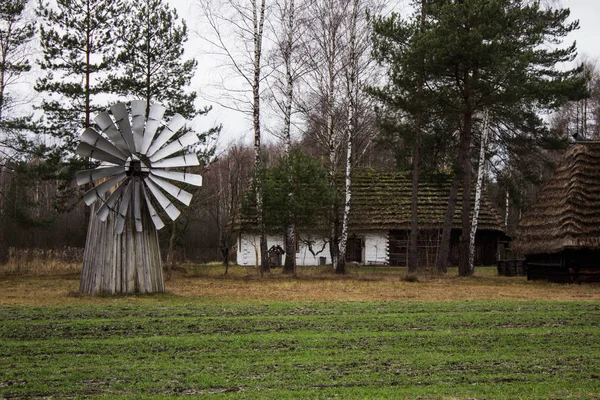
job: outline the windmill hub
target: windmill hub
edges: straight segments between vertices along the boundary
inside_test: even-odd
[[[125,171],[127,176],[132,177],[137,177],[146,178],[150,172],[150,168],[141,160],[137,156],[133,155],[128,158],[125,164]],[[149,160],[145,161],[149,164]]]

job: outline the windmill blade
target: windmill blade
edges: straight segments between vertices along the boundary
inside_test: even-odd
[[[153,140],[157,130],[161,123],[164,114],[166,110],[164,106],[157,104],[152,104],[150,108],[143,137],[143,143],[140,150],[139,150],[141,154],[146,154]]]
[[[165,180],[151,174],[150,173],[149,177],[154,183],[160,187],[166,192],[187,206],[189,206],[192,198],[192,194],[176,186]]]
[[[184,117],[179,114],[175,114],[169,122],[167,126],[162,130],[160,134],[152,144],[148,150],[146,154],[149,158],[157,151],[166,143],[184,126],[186,121]]]
[[[118,148],[109,141],[99,134],[92,128],[87,128],[80,136],[80,141],[87,143],[96,148],[125,161],[128,158]]]
[[[101,130],[101,133],[107,136],[123,154],[129,155],[131,151],[120,132],[114,124],[112,119],[107,112],[102,112],[95,117],[94,120]]]
[[[112,164],[123,165],[125,164],[125,160],[123,160],[97,148],[89,144],[81,141],[76,149],[76,153],[84,157],[89,157],[101,161],[105,161]]]
[[[127,186],[127,181],[125,181],[114,190],[109,197],[99,209],[96,214],[99,219],[103,222],[105,222],[110,212],[115,210],[115,205],[121,194],[123,190],[123,188]]]
[[[135,100],[131,102],[132,131],[135,149],[138,153],[142,147],[142,141],[144,130],[146,111],[146,100]]]
[[[118,210],[116,225],[115,230],[117,234],[122,234],[124,229],[125,220],[129,206],[132,194],[132,189],[133,185],[129,181],[127,185],[128,186],[124,189],[124,193],[121,199],[121,203],[119,205],[119,212]]]
[[[137,232],[142,232],[143,229],[141,213],[141,195],[140,188],[141,184],[139,180],[137,179],[133,181],[134,186],[133,197],[134,215],[135,227]]]
[[[151,173],[155,175],[166,179],[173,180],[196,186],[202,186],[202,179],[203,179],[201,175],[183,172],[169,171],[159,169],[154,169]]]
[[[159,168],[171,168],[178,167],[195,166],[200,165],[197,155],[194,153],[188,153],[183,155],[171,158],[165,159],[152,163],[152,167]]]
[[[157,230],[161,229],[165,226],[163,222],[153,206],[152,205],[149,197],[145,189],[143,183],[141,186],[140,184],[141,190],[141,191],[145,199],[149,214]]]
[[[115,119],[120,131],[120,134],[131,154],[136,152],[135,144],[129,119],[129,116],[126,105],[123,103],[116,103],[111,107],[111,111]]]
[[[122,173],[114,176],[106,181],[105,181],[91,189],[84,194],[84,198],[85,204],[89,206],[112,187],[118,183],[122,180],[126,178],[126,173]]]
[[[198,142],[198,135],[194,132],[188,132],[188,133],[170,143],[153,154],[149,159],[153,162],[158,161],[166,157]]]
[[[150,179],[146,178],[144,181],[147,186],[158,202],[173,222],[180,214],[180,212],[175,206],[160,190]]]
[[[76,174],[76,181],[79,186],[84,185],[90,183],[92,183],[97,180],[115,175],[121,173],[125,172],[124,167],[120,166],[113,167],[103,167],[95,169],[78,171]]]

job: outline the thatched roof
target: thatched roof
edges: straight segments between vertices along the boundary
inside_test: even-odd
[[[351,230],[367,230],[388,229],[410,230],[411,220],[411,202],[412,178],[410,173],[402,173],[392,170],[357,168],[353,171],[350,225]],[[442,227],[445,213],[447,208],[452,176],[448,174],[419,185],[418,212],[419,226],[423,229],[438,229]],[[478,229],[502,231],[502,219],[484,194],[480,209]],[[456,205],[453,223],[453,227],[460,228],[461,198],[460,194]]]
[[[536,254],[557,253],[567,249],[600,249],[600,142],[580,142],[571,145],[552,177],[539,191],[536,202],[522,217],[515,234],[515,240],[512,247],[515,251],[525,254]]]
[[[352,175],[352,189],[350,223],[350,231],[387,230],[410,230],[411,220],[411,175],[387,169],[355,168]],[[420,184],[418,208],[418,216],[421,229],[441,229],[447,206],[452,179],[450,174],[437,177],[434,181]],[[503,231],[502,220],[497,211],[484,194],[481,205],[478,229],[487,230]],[[453,228],[460,228],[461,201],[459,192],[459,199],[456,206],[453,224]],[[242,215],[243,230],[254,230],[255,224],[253,219]],[[340,187],[344,186],[342,177],[340,177]],[[471,199],[474,200],[474,192]]]

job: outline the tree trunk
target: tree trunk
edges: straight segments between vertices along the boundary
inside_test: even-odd
[[[505,200],[505,217],[504,219],[505,231],[508,232],[509,212],[510,210],[509,206],[510,206],[509,190],[507,185],[506,189]]]
[[[344,274],[346,271],[345,267],[346,261],[346,252],[348,233],[349,221],[351,202],[351,168],[352,146],[352,133],[354,129],[354,122],[350,122],[348,129],[346,166],[345,173],[345,199],[341,235],[339,245],[339,252],[337,260],[337,264],[335,264],[335,270],[337,274]],[[351,108],[349,120],[354,120],[354,111],[352,105]]]
[[[291,223],[286,229],[285,242],[285,250],[286,254],[284,267],[282,273],[287,274],[295,274],[296,268],[296,228],[295,224]]]
[[[423,101],[424,69],[422,65],[419,77],[417,99],[418,105],[416,125],[416,137],[413,158],[412,184],[411,191],[411,227],[409,239],[409,249],[408,272],[415,273],[419,268],[418,241],[419,234],[418,213],[418,196],[419,180],[420,164],[421,130],[423,111]],[[423,2],[421,2],[420,9],[421,14],[419,28],[422,33],[424,28],[425,12]]]
[[[346,155],[345,178],[345,198],[338,258],[336,268],[336,273],[341,274],[345,274],[346,254],[351,204],[351,180],[353,139],[356,125],[358,94],[358,64],[356,46],[356,37],[357,21],[359,10],[359,4],[358,0],[354,0],[352,10],[350,27],[349,56],[349,71],[347,79],[347,92],[349,104],[348,110],[347,129],[346,140],[347,138]]]
[[[285,154],[291,179],[291,171],[289,158],[291,149],[291,118],[293,99],[293,89],[294,81],[292,73],[291,59],[293,48],[294,15],[295,7],[294,0],[289,0],[289,4],[286,29],[286,40],[284,58],[286,73],[286,89],[284,115],[284,126]],[[288,214],[288,219],[289,225],[287,226],[285,238],[285,249],[286,255],[283,273],[291,273],[296,274],[296,225],[291,222],[293,216]],[[288,193],[288,197],[292,197],[293,193]]]
[[[487,144],[488,132],[488,111],[485,112],[483,129],[481,135],[480,152],[479,157],[478,170],[474,207],[469,245],[469,264],[470,274],[474,274],[475,244],[475,240],[478,222],[478,218],[480,207],[484,173],[485,159],[485,152]]]
[[[176,221],[171,221],[171,232],[169,240],[169,244],[167,256],[167,276],[166,281],[170,281],[171,279],[173,267],[175,260],[174,250],[174,246],[176,235],[177,228]]]
[[[95,211],[95,203],[91,208],[89,224],[80,283],[80,292],[87,295],[108,294],[154,293],[164,292],[164,286],[160,250],[157,233],[146,206],[142,202],[142,210],[143,232],[137,232],[133,222],[133,218],[126,218],[124,232],[118,236],[115,232],[116,220],[114,213],[110,213],[105,223],[97,218]]]
[[[408,273],[416,273],[419,267],[418,262],[418,238],[419,234],[418,215],[418,197],[419,175],[420,153],[420,138],[417,138],[414,150],[413,161],[411,197],[411,228],[409,238],[409,250]]]
[[[439,254],[437,262],[437,269],[438,273],[443,274],[447,273],[447,268],[449,264],[451,234],[456,204],[458,195],[459,179],[458,173],[455,173],[450,191],[448,203],[444,219],[444,223],[442,231],[442,235],[439,247]]]
[[[462,179],[462,201],[461,224],[461,232],[459,244],[459,276],[471,276],[472,272],[469,267],[469,242],[471,226],[470,215],[471,201],[470,203],[471,189],[471,153],[470,155],[472,120],[472,112],[466,111],[463,115],[463,128],[461,131],[459,155],[460,159],[460,164],[459,168]]]
[[[254,60],[252,85],[253,99],[253,122],[254,136],[255,168],[259,172],[262,165],[261,147],[260,107],[261,57],[265,8],[265,0],[260,1],[260,7],[257,0],[252,3],[253,21],[253,28]],[[257,204],[258,222],[260,230],[260,251],[261,255],[260,272],[261,277],[266,273],[270,273],[270,269],[268,261],[266,231],[263,215],[262,198],[263,200],[262,179],[258,176],[257,189]]]

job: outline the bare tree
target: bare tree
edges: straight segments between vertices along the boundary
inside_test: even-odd
[[[351,204],[351,183],[353,136],[356,129],[356,122],[359,85],[358,78],[359,70],[358,66],[359,60],[357,41],[357,23],[360,10],[360,0],[353,0],[352,5],[348,30],[349,31],[348,52],[346,75],[347,97],[348,104],[347,115],[346,138],[346,155],[345,178],[345,197],[338,259],[335,269],[337,273],[341,274],[345,273],[346,254],[349,220]]]
[[[261,94],[262,84],[265,78],[263,55],[264,31],[268,8],[265,0],[225,0],[221,1],[199,0],[212,35],[204,38],[214,47],[215,53],[223,57],[228,67],[242,82],[242,88],[224,88],[230,96],[228,107],[242,111],[251,116],[254,135],[254,154],[255,178],[257,182],[256,199],[258,223],[261,233],[260,247],[261,257],[261,264],[260,271],[261,275],[270,272],[268,259],[266,238],[262,207],[262,184],[259,172],[262,168],[261,145],[262,138],[261,127]]]
[[[334,192],[338,192],[338,168],[344,168],[343,200],[334,202],[330,215],[330,233],[329,244],[333,267],[337,272],[344,273],[346,244],[349,223],[351,192],[351,176],[352,166],[365,157],[373,137],[373,121],[371,107],[360,94],[363,86],[368,85],[375,75],[370,52],[370,28],[366,17],[368,11],[375,12],[379,10],[378,2],[367,0],[315,0],[310,9],[309,28],[310,42],[305,46],[312,69],[303,79],[303,97],[300,101],[300,108],[306,123],[305,136],[317,144],[325,158],[329,173],[330,186]]]
[[[589,60],[584,60],[582,64],[581,78],[585,81],[585,90],[580,93],[570,101],[561,107],[553,116],[551,123],[553,128],[559,132],[563,137],[570,137],[576,140],[596,140],[600,139],[600,71],[597,63]]]
[[[239,213],[244,192],[247,188],[251,179],[252,149],[238,144],[230,145],[226,153],[222,155],[210,168],[204,176],[203,190],[200,194],[199,201],[203,208],[207,210],[216,225],[217,235],[219,239],[219,248],[225,269],[225,274],[228,273],[229,262],[234,251],[235,238],[234,233],[235,224],[239,219]]]
[[[275,2],[276,8],[272,24],[273,36],[276,44],[271,59],[274,71],[271,97],[276,106],[277,114],[283,115],[283,126],[280,134],[273,132],[274,136],[280,136],[283,141],[285,157],[289,159],[292,142],[291,127],[295,93],[294,89],[299,79],[306,71],[306,63],[302,62],[304,52],[302,52],[304,31],[306,25],[302,20],[305,3],[297,0],[283,0]],[[285,249],[286,255],[283,273],[296,273],[296,226],[291,222],[286,228],[285,239]]]

